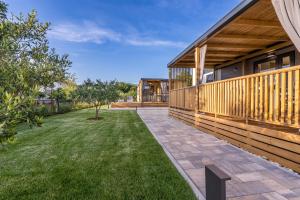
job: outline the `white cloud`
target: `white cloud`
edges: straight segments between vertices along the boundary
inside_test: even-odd
[[[187,44],[183,42],[179,42],[166,40],[146,39],[129,39],[125,41],[127,42],[127,43],[134,46],[158,46],[175,47],[183,47],[187,46]]]
[[[108,29],[101,28],[92,23],[86,22],[84,24],[78,25],[70,23],[61,24],[53,27],[53,29],[49,31],[49,36],[56,39],[72,42],[76,42],[80,43],[85,42],[89,42],[94,43],[101,44],[107,41],[119,41],[121,36],[119,34],[112,31]]]
[[[175,41],[156,39],[151,38],[147,37],[148,38],[137,37],[137,34],[132,35],[128,34],[122,34],[114,31],[110,29],[103,28],[98,26],[94,23],[89,22],[85,22],[81,24],[68,23],[60,24],[53,27],[49,32],[49,37],[56,39],[70,42],[85,43],[91,43],[102,44],[106,42],[116,42],[128,45],[137,46],[154,46],[175,47],[185,47],[186,43]]]

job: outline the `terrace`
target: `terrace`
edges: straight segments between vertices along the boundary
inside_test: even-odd
[[[182,52],[169,63],[170,79],[170,115],[178,118],[206,132],[228,141],[251,152],[261,155],[299,172],[300,154],[299,116],[300,112],[299,106],[300,86],[300,54],[295,45],[290,39],[278,18],[275,10],[270,0],[263,0],[259,1],[244,1],[230,13]]]

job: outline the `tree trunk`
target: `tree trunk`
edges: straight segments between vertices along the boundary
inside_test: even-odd
[[[99,109],[100,108],[96,107],[96,116],[95,117],[97,121],[99,118]]]

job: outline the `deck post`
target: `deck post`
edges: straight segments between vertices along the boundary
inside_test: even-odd
[[[200,74],[200,49],[201,48],[197,47],[195,49],[195,55],[194,53],[195,59],[195,76],[194,74],[195,78],[196,93],[195,98],[195,112],[196,114],[199,110],[199,90]]]
[[[226,181],[231,179],[229,176],[214,165],[209,165],[205,166],[205,173],[206,193],[206,200],[226,200]]]

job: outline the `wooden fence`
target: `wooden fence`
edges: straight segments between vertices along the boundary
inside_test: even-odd
[[[239,119],[251,120],[299,128],[300,122],[300,66],[287,68],[261,73],[204,84],[198,85],[199,99],[199,112],[207,113]],[[188,110],[195,110],[196,94],[196,87],[189,87],[170,91],[170,107]]]
[[[196,87],[186,87],[188,88],[184,88],[173,90],[170,91],[170,107],[178,108],[188,110],[193,110],[195,109]]]
[[[300,92],[300,66],[277,70],[240,77],[206,84],[199,85],[199,111],[202,112],[231,117],[236,118],[248,119],[258,121],[295,127],[299,127],[299,116],[300,112],[299,108]]]

